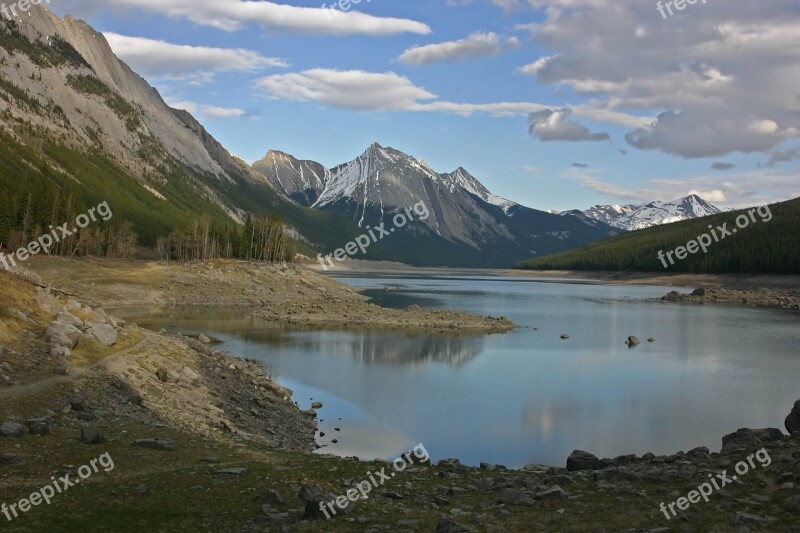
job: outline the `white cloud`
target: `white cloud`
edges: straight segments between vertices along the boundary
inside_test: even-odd
[[[188,80],[200,85],[211,80],[214,72],[227,72],[232,71],[253,72],[276,67],[288,67],[287,63],[281,59],[266,57],[254,51],[243,49],[231,49],[181,45],[158,40],[128,36],[108,32],[104,35],[115,54],[127,63],[139,74],[149,77],[162,77],[166,79]]]
[[[792,0],[697,3],[664,21],[653,3],[634,0],[527,0],[527,5],[542,11],[542,21],[516,27],[529,31],[532,39],[548,53],[517,70],[536,77],[540,82],[566,86],[580,94],[591,95],[602,109],[660,113],[651,125],[637,127],[626,138],[631,145],[643,150],[656,150],[686,158],[721,157],[734,152],[769,153],[785,140],[800,138],[797,86],[800,79],[796,65],[800,64],[800,13]],[[524,2],[513,2],[520,8]]]
[[[400,62],[413,65],[423,65],[441,62],[451,62],[474,59],[489,56],[495,56],[507,50],[519,48],[521,44],[515,36],[504,40],[493,32],[485,33],[478,32],[471,35],[467,38],[455,41],[445,42],[409,48],[399,58]]]
[[[534,112],[529,115],[530,134],[541,141],[567,141],[571,142],[594,141],[608,141],[611,137],[606,133],[591,133],[588,128],[576,121],[569,118],[572,113],[571,109],[566,108],[559,110],[545,110]]]
[[[225,31],[238,31],[251,24],[260,25],[265,31],[312,34],[385,36],[404,33],[427,34],[432,30],[427,24],[408,19],[374,16],[353,10],[345,12],[330,9],[287,5],[268,1],[238,0],[63,0],[65,5],[75,14],[110,8],[143,10],[163,14],[172,18],[186,19],[198,24],[212,26]]]
[[[344,71],[324,69],[314,69],[302,72],[271,76],[263,78],[257,82],[257,86],[271,96],[282,99],[300,101],[314,101],[340,108],[360,110],[381,111],[408,109],[418,105],[420,101],[435,98],[433,94],[412,84],[408,79],[392,72],[384,73],[373,73],[362,71]]]
[[[458,103],[438,99],[436,95],[425,89],[415,85],[407,78],[393,72],[379,73],[325,69],[315,69],[300,72],[267,76],[256,83],[270,97],[294,101],[319,102],[336,108],[370,111],[396,111],[439,112],[470,116],[477,113],[484,113],[496,116],[527,115],[534,112],[550,110],[551,106],[530,102]],[[629,115],[621,112],[593,107],[589,105],[578,105],[571,108],[575,116],[596,121],[633,127],[639,127],[649,123],[652,119]]]
[[[245,110],[234,108],[227,108],[205,104],[198,104],[194,102],[185,101],[167,101],[167,104],[174,109],[184,110],[200,118],[212,120],[223,118],[233,118],[249,116]]]

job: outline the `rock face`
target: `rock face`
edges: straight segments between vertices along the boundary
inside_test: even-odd
[[[800,432],[800,400],[795,402],[792,410],[785,420],[785,426],[788,432],[791,434],[798,432]]]
[[[63,346],[70,349],[74,349],[82,335],[81,330],[67,323],[56,321],[52,321],[45,332],[45,340],[59,346]]]

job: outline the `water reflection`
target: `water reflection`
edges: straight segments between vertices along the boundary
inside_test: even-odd
[[[432,363],[445,363],[459,368],[479,355],[484,350],[484,337],[434,335],[397,332],[351,331],[323,331],[313,327],[289,327],[269,323],[265,320],[252,316],[252,312],[243,308],[207,308],[169,306],[163,307],[129,308],[113,311],[144,327],[155,330],[165,329],[171,333],[195,334],[202,333],[224,333],[236,336],[245,341],[276,347],[350,357],[359,362],[369,364],[416,365]]]

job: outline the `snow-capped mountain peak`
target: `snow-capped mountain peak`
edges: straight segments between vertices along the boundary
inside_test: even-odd
[[[590,219],[597,220],[618,228],[630,231],[684,220],[708,216],[723,212],[694,193],[685,197],[669,202],[656,201],[639,205],[598,205],[579,213]],[[576,211],[570,211],[561,214],[566,215],[575,215]]]

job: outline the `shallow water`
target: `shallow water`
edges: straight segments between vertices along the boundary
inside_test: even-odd
[[[532,462],[562,466],[572,449],[583,449],[601,456],[651,452],[661,455],[704,445],[718,452],[722,436],[741,427],[783,427],[783,419],[800,395],[800,317],[797,313],[734,307],[666,303],[657,299],[673,288],[645,286],[617,286],[578,282],[478,276],[392,277],[383,276],[341,278],[346,282],[369,290],[377,303],[403,307],[413,303],[426,307],[462,309],[486,315],[507,316],[523,327],[504,335],[455,337],[408,335],[399,333],[290,330],[250,317],[247,310],[168,309],[159,313],[129,310],[123,313],[143,326],[175,332],[210,334],[223,340],[222,351],[264,362],[271,375],[295,392],[294,399],[305,409],[315,400],[325,403],[320,411],[323,452],[366,458],[389,458],[417,443],[423,443],[435,460],[452,456],[474,466],[482,461],[516,467]],[[631,334],[644,342],[631,350],[623,342]],[[560,340],[561,333],[569,333],[570,340]]]

